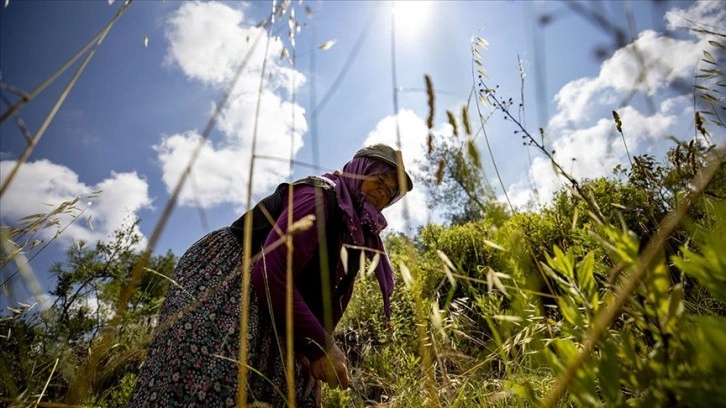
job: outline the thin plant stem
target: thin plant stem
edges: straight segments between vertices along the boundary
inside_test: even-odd
[[[284,399],[285,395],[281,391],[277,384],[275,384],[272,380],[267,377],[263,373],[251,366],[248,366],[248,370],[258,375],[268,383],[270,384],[274,391]],[[212,356],[217,358],[237,364],[239,364],[239,361],[217,354],[213,354]]]
[[[440,406],[441,404],[438,398],[434,376],[434,371],[427,333],[425,329],[425,323],[426,319],[423,313],[423,308],[418,286],[418,284],[415,280],[412,286],[412,292],[414,299],[417,322],[417,331],[419,344],[422,360],[422,373],[424,377],[427,392],[429,396],[430,402],[434,406]],[[399,118],[398,91],[396,62],[395,13],[395,1],[391,0],[391,70],[393,106],[395,121],[397,152],[396,150],[396,160],[398,164],[397,178],[399,186],[406,186],[407,181],[402,170],[403,164],[401,149],[401,136]],[[405,225],[408,231],[410,223],[407,201],[402,201],[402,211]]]
[[[56,358],[54,365],[48,378],[39,396],[37,401],[34,406],[34,407],[38,407],[38,406],[42,399],[54,373],[59,361],[59,358]]]
[[[267,25],[267,36],[260,77],[257,102],[253,127],[250,164],[248,176],[247,197],[247,212],[244,225],[244,252],[242,266],[242,280],[240,310],[240,333],[238,383],[237,394],[237,404],[245,407],[247,399],[247,373],[248,339],[247,335],[249,315],[250,264],[253,218],[250,210],[252,206],[252,190],[257,136],[264,82],[271,38],[272,23]],[[270,21],[275,17],[274,1]]]
[[[319,150],[317,126],[317,101],[316,90],[317,92],[316,81],[316,58],[315,45],[317,30],[317,24],[311,24],[310,34],[311,40],[311,49],[313,50],[310,54],[309,62],[310,78],[310,88],[309,103],[311,111],[310,120],[310,130],[312,154],[312,161],[314,166],[319,166]]]
[[[113,26],[113,24],[131,2],[121,8],[117,14],[102,31],[100,35],[66,86],[63,90],[31,141],[27,144],[20,156],[0,187],[0,198],[5,193],[22,165],[23,165],[37,145],[61,106],[99,47],[105,37]],[[12,107],[5,113],[9,116],[14,114],[17,110],[13,110]],[[4,114],[0,122],[6,117]]]
[[[625,139],[624,134],[620,128],[619,127],[618,131],[621,135],[621,136],[626,153],[632,170],[633,167],[633,163],[630,152]]]
[[[311,112],[310,121],[312,154],[314,166],[319,166],[319,140],[317,126],[317,100],[316,71],[316,52],[310,52],[310,102]],[[321,291],[323,310],[323,326],[327,332],[332,332],[333,328],[332,305],[331,289],[329,284],[330,280],[329,262],[325,261],[320,263]],[[320,260],[327,260],[329,255],[328,253],[326,232],[324,224],[321,220],[326,220],[326,215],[323,206],[323,195],[321,189],[315,189],[315,215],[318,222],[316,222],[318,245],[318,255]],[[317,24],[311,26],[311,48],[315,50],[314,45],[316,40],[317,28]]]
[[[254,159],[259,159],[289,163],[295,166],[303,167],[312,169],[317,171],[328,172],[332,172],[335,170],[330,168],[320,166],[315,164],[302,161],[292,160],[289,158],[285,158],[277,157],[266,155],[256,154]]]
[[[3,227],[0,227],[0,249],[15,261],[19,272],[24,281],[28,284],[30,293],[41,303],[42,301],[43,292],[42,287],[30,267],[29,262],[23,253],[16,250],[10,246],[12,242],[7,235],[7,228]]]
[[[161,279],[166,280],[172,285],[179,289],[193,301],[196,301],[195,297],[188,291],[184,287],[180,285],[173,279],[151,268],[145,267],[144,270],[149,273],[151,273],[161,278]]]
[[[142,253],[134,267],[129,282],[122,290],[116,305],[116,312],[109,325],[105,328],[98,346],[93,348],[89,357],[85,370],[81,370],[70,387],[65,399],[65,403],[74,404],[87,394],[91,380],[101,358],[109,348],[114,337],[114,332],[126,310],[130,298],[143,273],[146,266],[176,203],[191,170],[207,140],[221,112],[248,62],[264,31],[261,31],[243,59],[208,122],[199,141],[179,179],[153,231],[146,249]],[[246,337],[241,335],[241,340],[246,341]]]
[[[517,58],[520,77],[520,103],[518,113],[520,122],[525,127],[527,126],[526,121],[525,85],[525,83],[526,71],[525,73],[524,63],[518,54]],[[526,175],[528,183],[533,191],[536,201],[539,202],[539,196],[538,191],[530,176],[528,171]],[[527,146],[527,153],[529,168],[532,168],[533,163],[530,148],[530,146]]]
[[[486,130],[483,121],[481,120],[483,116],[482,115],[478,98],[475,98],[475,102],[477,109],[478,115],[480,119],[481,125],[480,130],[484,136],[486,146],[496,174],[497,178],[502,189],[503,193],[513,215],[517,213],[508,195],[507,190],[504,184],[496,162]]]
[[[15,121],[17,126],[21,133],[27,144],[31,143],[33,138],[30,132],[22,119],[19,114],[16,113],[12,115]],[[10,99],[9,101],[6,96],[0,94],[3,102],[9,106],[11,105]]]
[[[286,241],[287,252],[286,267],[286,359],[286,371],[288,403],[291,408],[296,406],[294,375],[294,362],[293,339],[294,332],[293,321],[293,253],[294,249],[293,244],[293,238],[291,234],[287,234]],[[294,185],[290,184],[288,191],[288,207],[287,228],[290,232],[293,222],[293,205]]]
[[[198,199],[197,187],[195,179],[193,174],[190,169],[189,180],[189,185],[195,199],[197,210],[202,228],[205,233],[209,231],[209,226],[208,221],[204,207],[202,203]]]
[[[25,261],[29,264],[34,258],[41,253],[65,231],[69,227],[84,213],[87,207],[78,214],[72,217],[71,221],[67,225],[61,229],[37,251]],[[0,287],[4,286],[7,283],[20,271],[20,267],[12,273],[1,283],[0,282]],[[35,236],[35,232],[29,240],[32,241]],[[5,229],[4,225],[2,228]],[[4,263],[1,265],[4,266]]]
[[[512,120],[533,144],[547,156],[556,168],[558,168],[573,185],[580,192],[579,187],[574,179],[564,172],[564,171],[544,147],[544,140],[540,144],[531,136],[524,126],[523,122],[514,117],[509,111],[507,107],[502,104],[484,83],[481,79],[479,83],[487,90],[482,92],[477,92],[475,102],[481,127],[480,130],[484,134],[489,153],[493,163],[498,179],[506,198],[512,214],[516,215],[517,213],[509,198],[498,170],[485,128],[484,116],[481,110],[480,99],[486,98],[495,108],[500,110]],[[555,293],[551,284],[539,262],[535,262],[538,271],[546,285],[551,293]],[[474,89],[476,91],[476,75],[474,69],[474,64],[472,64],[472,78]],[[531,245],[527,245],[527,249],[532,259],[536,259],[535,253]],[[584,194],[580,193],[584,200],[592,207],[595,214],[596,207],[586,200]],[[473,51],[471,57],[475,58]],[[473,50],[476,45],[472,45]],[[521,94],[523,99],[523,89]],[[523,116],[519,116],[522,120]]]
[[[476,77],[474,65],[473,63],[471,73],[472,74],[473,88],[476,94],[475,99],[475,103],[480,121],[481,125],[481,131],[484,136],[485,142],[496,174],[504,195],[513,215],[517,213],[508,195],[507,190],[504,184],[496,162],[484,124],[483,117],[479,100],[479,94],[476,90]],[[474,59],[474,55],[472,52],[472,56]]]
[[[536,105],[537,109],[537,115],[539,123],[547,123],[549,116],[548,108],[549,102],[547,94],[547,88],[545,83],[547,62],[545,50],[547,49],[545,42],[546,37],[542,28],[542,24],[528,24],[531,28],[531,36],[533,52],[535,76],[535,92],[537,101]],[[532,7],[536,7],[541,4],[537,2],[526,2],[527,10],[532,11]]]
[[[343,66],[328,90],[317,105],[314,105],[313,115],[316,115],[323,110],[332,96],[337,90],[340,84],[347,74],[353,62],[357,56],[364,41],[371,30],[369,29],[372,25],[373,18],[378,8],[374,5],[371,9],[360,33],[354,45]]]
[[[287,395],[288,403],[290,407],[296,407],[295,384],[294,346],[293,303],[293,246],[292,235],[288,234],[286,241],[287,246],[286,275],[286,363]],[[295,131],[295,124],[296,76],[292,74],[291,116],[290,145],[289,165],[290,179],[293,175]],[[293,223],[293,200],[294,186],[290,184],[288,192],[288,217],[287,230],[290,231]],[[294,70],[296,66],[296,51],[293,44],[292,57],[292,66]]]
[[[9,107],[0,117],[0,123],[4,122],[7,118],[14,114],[23,106],[32,100],[53,82],[75,62],[79,57],[85,53],[92,47],[97,47],[114,24],[126,11],[128,7],[134,0],[128,0],[122,5],[111,20],[80,50],[69,59],[66,63],[53,73],[45,80],[29,93],[23,93],[22,99],[15,104]]]
[[[296,125],[295,120],[295,106],[297,93],[296,92],[296,75],[291,75],[292,84],[291,89],[292,89],[291,102],[291,119],[290,142],[290,149],[288,161],[289,161],[289,178],[291,182],[293,175],[295,162],[294,159],[294,154],[295,132]],[[296,49],[297,48],[293,47],[292,52],[292,65],[293,71],[296,67]]]

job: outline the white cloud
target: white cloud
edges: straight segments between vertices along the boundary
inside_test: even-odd
[[[266,34],[262,28],[256,28],[245,22],[243,11],[219,3],[183,3],[168,21],[167,36],[169,43],[167,62],[178,66],[190,78],[222,90],[227,86],[258,36],[262,35],[261,41],[253,51],[217,123],[217,129],[222,132],[222,141],[206,141],[192,172],[193,181],[187,183],[181,193],[179,202],[183,205],[208,207],[230,203],[242,208],[246,205],[253,132],[257,122],[257,138],[255,154],[287,159],[296,154],[303,144],[302,135],[308,130],[303,108],[286,100],[306,81],[304,75],[286,66],[280,58],[284,45],[277,39],[271,38],[262,92],[258,92],[264,59]],[[164,181],[169,192],[175,187],[201,137],[197,131],[191,130],[183,133],[165,136],[155,148],[158,153]],[[257,158],[255,162],[253,180],[253,194],[263,192],[290,175],[290,168],[285,162]],[[260,99],[259,114],[256,108]]]
[[[507,190],[510,200],[515,207],[520,208],[526,208],[533,200],[540,199],[534,204],[543,204],[548,202],[554,194],[563,184],[563,179],[556,174],[549,160],[543,157],[535,157],[532,161],[532,165],[528,171],[529,175],[529,179],[538,192],[535,198],[529,182],[522,177],[518,182],[511,184]],[[504,201],[501,196],[497,199]]]
[[[424,189],[422,185],[414,185],[414,189],[410,192],[399,202],[383,211],[388,221],[390,230],[408,233],[407,227],[414,230],[419,226],[423,225],[429,221],[431,217],[426,204]],[[424,145],[428,132],[425,122],[412,111],[404,109],[398,113],[398,124],[400,132],[400,147],[406,169],[409,174],[418,172],[418,166],[416,159],[424,156]],[[363,145],[369,145],[377,143],[384,143],[394,147],[398,146],[396,131],[396,116],[390,115],[379,121],[374,130],[370,132],[365,140]]]
[[[639,92],[652,96],[678,80],[690,81],[694,74],[695,68],[702,51],[698,43],[688,40],[678,40],[661,35],[652,31],[647,30],[642,32],[636,41],[616,51],[613,56],[602,64],[598,77],[594,78],[581,78],[571,81],[561,88],[555,97],[557,112],[550,121],[550,128],[558,129],[586,124],[603,117],[616,108],[618,99],[623,100],[631,92]],[[675,54],[679,58],[671,58]]]
[[[122,173],[111,172],[111,176],[94,185],[88,185],[80,181],[77,174],[67,167],[44,160],[38,160],[21,166],[12,183],[2,198],[2,213],[3,223],[16,224],[20,218],[37,213],[46,213],[58,207],[61,203],[85,196],[97,190],[102,190],[101,195],[92,200],[79,200],[76,204],[77,209],[68,214],[58,214],[59,228],[67,227],[58,239],[67,244],[73,240],[84,240],[88,242],[107,241],[112,232],[126,225],[134,219],[139,210],[151,207],[147,183],[134,172]],[[4,180],[16,161],[1,161],[0,166],[0,174]],[[47,240],[53,237],[58,228],[46,228],[40,232],[40,238]],[[71,223],[74,214],[81,214],[79,218]],[[92,230],[87,218],[91,217]]]
[[[615,165],[628,162],[627,152],[650,150],[653,143],[662,142],[661,138],[665,135],[668,128],[674,123],[675,117],[671,116],[665,116],[659,113],[651,116],[646,116],[631,107],[626,107],[618,111],[623,125],[623,136],[616,131],[614,121],[610,119],[601,119],[593,126],[585,129],[569,130],[553,143],[553,148],[556,152],[555,157],[562,166],[576,178],[608,176]]]
[[[706,26],[717,29],[726,25],[726,9],[722,2],[710,0],[699,0],[693,4],[686,10],[675,8],[668,11],[664,17],[668,23],[668,29],[674,30],[686,27],[691,27],[693,23]],[[707,34],[692,33],[695,35],[709,36]]]
[[[693,110],[692,103],[693,105],[693,99],[692,95],[681,95],[671,98],[669,98],[663,101],[660,106],[660,112],[664,114],[671,113],[676,114],[681,112],[689,108],[691,115]]]
[[[557,111],[550,121],[547,133],[549,140],[547,148],[556,152],[555,158],[565,171],[578,179],[608,176],[617,164],[629,166],[626,143],[631,156],[647,153],[661,158],[666,149],[673,146],[666,137],[688,138],[692,136],[693,122],[692,95],[679,95],[670,88],[676,82],[691,83],[707,39],[694,37],[678,40],[647,30],[642,32],[634,42],[618,50],[603,64],[597,77],[576,79],[563,86],[555,97]],[[528,172],[530,179],[538,193],[539,205],[550,201],[554,192],[564,185],[564,178],[556,175],[549,160],[543,157],[535,157]],[[671,23],[677,15],[722,26],[726,14],[717,2],[699,2],[687,10],[671,10],[666,17]],[[524,206],[534,198],[529,182],[523,176],[508,188],[508,194],[516,206]],[[616,131],[612,112],[617,111],[622,122],[624,138]],[[643,100],[651,101],[655,109],[650,109]]]
[[[651,153],[653,144],[665,142],[664,138],[669,135],[671,129],[677,121],[678,117],[682,112],[677,112],[673,115],[667,115],[659,112],[648,116],[633,107],[628,106],[618,110],[619,115],[623,124],[622,128],[625,139],[629,149],[635,149],[639,151],[646,150]],[[621,156],[625,152],[619,140],[622,140],[622,136],[617,135],[616,140],[611,142],[618,150]],[[681,119],[690,119],[690,115],[682,115]]]
[[[612,141],[619,141],[612,135],[614,124],[606,119],[601,119],[593,127],[568,132],[553,143],[554,157],[566,171],[571,173],[575,177],[597,177],[607,174],[611,168],[619,162],[622,141],[614,150]],[[548,178],[544,171],[539,171],[532,174],[537,185],[550,185],[544,181]],[[577,159],[573,162],[572,158]]]
[[[628,151],[632,155],[647,153],[657,155],[663,153],[665,139],[676,122],[677,116],[658,113],[648,116],[631,107],[626,107],[617,111],[622,122],[623,135],[616,131],[614,121],[610,118],[602,118],[588,128],[572,129],[565,129],[560,136],[552,144],[555,159],[567,173],[577,179],[604,177],[611,175],[612,170],[617,164],[629,165]],[[529,172],[529,178],[538,191],[540,205],[550,200],[555,192],[565,184],[565,178],[556,174],[549,160],[543,157],[535,157]],[[526,206],[533,199],[529,183],[524,180],[520,180],[507,190],[514,205],[521,207]]]
[[[647,30],[642,32],[634,43],[617,50],[611,58],[604,62],[601,68],[600,77],[605,85],[620,91],[628,92],[633,90],[652,95],[657,91],[671,84],[678,79],[688,79],[692,78],[695,67],[702,53],[702,47],[689,40],[678,40]]]
[[[257,93],[265,54],[267,35],[264,29],[245,22],[243,11],[224,4],[213,2],[186,2],[169,18],[166,34],[169,45],[166,57],[167,64],[178,65],[188,77],[213,86],[225,87],[233,77],[237,69],[251,50],[251,54],[242,73],[235,92],[242,93]],[[281,58],[284,46],[278,37],[272,37],[269,43],[265,82],[268,90],[291,92],[304,84],[306,79],[303,74],[285,65],[285,60]],[[253,48],[258,36],[260,42]]]
[[[571,81],[562,87],[555,97],[558,109],[557,114],[551,119],[550,126],[561,128],[573,123],[579,123],[584,120],[591,118],[593,113],[590,108],[591,104],[591,100],[597,93],[603,89],[603,85],[598,79],[588,78],[581,78]]]
[[[211,84],[224,84],[233,74],[234,70],[250,47],[251,41],[250,36],[254,36],[262,29],[258,28],[243,29],[240,25],[243,19],[243,13],[220,3],[213,2],[205,3],[194,2],[183,4],[169,20],[169,28],[165,34],[170,44],[167,56],[167,63],[177,63],[189,77]]]

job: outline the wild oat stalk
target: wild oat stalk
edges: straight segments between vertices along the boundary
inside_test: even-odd
[[[122,5],[112,19],[80,50],[75,54],[62,66],[54,72],[45,80],[29,93],[21,92],[21,100],[7,109],[0,117],[0,123],[4,122],[7,118],[15,114],[27,103],[31,101],[38,95],[48,86],[52,83],[64,72],[79,58],[91,48],[97,48],[115,22],[126,12],[126,10],[133,0],[128,0]],[[3,88],[10,90],[17,90],[17,88],[3,84]]]
[[[487,103],[486,99],[482,97],[481,90],[475,99],[475,103],[477,108],[478,117],[481,125],[480,129],[484,136],[490,157],[501,188],[511,211],[514,215],[516,211],[512,204],[498,168],[485,127],[486,120],[481,108],[480,103]],[[487,49],[489,44],[484,38],[477,37],[471,46],[472,56],[472,79],[479,77],[479,85],[483,85],[483,79],[487,76],[483,68],[482,58],[480,49],[483,51]],[[474,70],[474,65],[477,66],[475,74]]]
[[[436,385],[434,377],[434,370],[431,353],[431,342],[426,328],[428,319],[425,312],[426,306],[422,298],[420,280],[418,276],[414,277],[405,263],[400,262],[399,267],[405,286],[410,292],[413,299],[413,307],[415,315],[415,323],[420,355],[421,357],[422,373],[424,377],[424,384],[428,394],[428,400],[426,406],[441,406],[436,389]]]
[[[233,77],[208,122],[196,147],[188,161],[170,197],[165,206],[161,216],[154,229],[146,249],[142,254],[139,260],[134,266],[130,281],[122,291],[117,302],[115,315],[109,325],[105,328],[100,341],[91,351],[85,370],[79,371],[84,375],[79,374],[73,381],[65,401],[72,404],[77,402],[87,394],[91,379],[97,368],[101,358],[111,345],[111,341],[115,338],[114,332],[119,325],[128,305],[128,301],[141,278],[146,266],[178,199],[179,195],[189,176],[190,172],[216,123],[219,115],[224,107],[258,43],[264,31],[262,30],[239,65]],[[245,340],[245,335],[240,337]],[[245,365],[243,361],[241,365]]]
[[[505,119],[509,118],[519,129],[514,133],[523,132],[522,138],[530,141],[523,143],[535,146],[548,157],[554,168],[568,179],[577,197],[586,201],[594,218],[603,222],[604,218],[593,200],[582,192],[577,181],[566,173],[545,147],[544,140],[544,130],[540,128],[541,141],[535,140],[524,125],[524,100],[520,102],[517,118],[509,111],[514,102],[511,98],[507,100],[497,98],[496,93],[498,86],[491,88],[486,85],[484,79],[488,77],[484,69],[483,52],[488,48],[489,44],[484,38],[478,37],[471,43],[472,63],[472,79],[474,83],[474,89],[477,89],[475,100],[480,124],[480,128],[484,135],[488,150],[499,182],[512,214],[516,215],[517,211],[510,200],[505,186],[498,169],[485,127],[488,118],[482,112],[482,104],[488,105],[493,108],[492,112],[499,110],[505,114]],[[537,270],[551,293],[555,293],[549,280],[539,263],[535,263]],[[520,72],[521,86],[524,82],[524,72],[521,60],[518,59]],[[527,249],[532,259],[538,258],[529,244]],[[519,94],[524,95],[522,90]]]
[[[7,176],[0,187],[0,198],[4,194],[16,175],[20,167],[28,158],[41,138],[80,76],[83,72],[103,40],[118,19],[123,15],[127,8],[133,1],[129,0],[120,8],[112,19],[96,37],[91,41],[92,47],[61,93],[48,114],[43,121],[32,140],[28,143],[15,164],[13,168]],[[30,100],[47,86],[45,82],[19,103],[9,108],[0,118],[0,123],[10,116],[14,114],[22,105]],[[59,70],[47,80],[48,84],[57,78],[57,76],[63,71]],[[70,66],[71,60],[61,69],[64,70]]]
[[[416,312],[418,337],[422,361],[422,370],[430,404],[433,406],[440,406],[441,404],[436,391],[436,383],[434,377],[434,369],[431,358],[425,326],[427,319],[423,311],[424,307],[417,284],[414,281],[412,293],[414,297],[414,305]],[[395,4],[392,0],[391,5],[391,64],[392,94],[395,121],[396,139],[396,160],[399,166],[397,173],[397,177],[398,185],[402,188],[407,185],[405,175],[402,169],[404,164],[402,159],[401,146],[401,136],[399,120],[398,88],[397,79],[395,25],[395,14],[393,11]],[[399,205],[402,205],[402,213],[404,220],[406,230],[410,229],[410,218],[407,200],[403,200]],[[407,267],[401,262],[401,272],[408,271]],[[433,98],[429,104],[433,109]],[[427,87],[432,88],[430,82]],[[407,250],[412,251],[412,247]]]

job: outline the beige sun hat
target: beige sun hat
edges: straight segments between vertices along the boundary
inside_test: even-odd
[[[411,191],[413,188],[413,183],[410,176],[406,171],[402,159],[402,155],[400,151],[396,150],[389,146],[381,143],[382,144],[376,144],[362,148],[355,153],[354,157],[368,157],[385,162],[398,171],[402,171],[405,176],[406,182],[407,184],[405,192]],[[399,154],[401,158],[400,163],[398,159]]]

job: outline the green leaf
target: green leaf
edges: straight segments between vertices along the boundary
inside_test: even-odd
[[[716,358],[716,356],[722,356],[723,352],[726,347],[726,318],[714,316],[695,316],[691,318],[694,325],[693,329],[689,337],[697,354],[694,359],[698,364],[699,369],[708,372],[719,373],[726,373],[726,360],[721,358]]]
[[[635,387],[639,386],[639,380],[637,376],[635,376],[633,372],[637,370],[640,362],[640,358],[635,349],[635,340],[629,327],[627,327],[621,331],[621,336],[622,340],[618,349],[620,354],[621,364],[625,367],[630,369],[626,371],[629,373],[628,382],[630,385]]]
[[[668,318],[669,303],[668,295],[668,291],[670,287],[670,280],[668,276],[667,268],[664,262],[660,262],[649,271],[646,279],[647,297],[656,312],[661,325],[665,324]]]
[[[596,406],[600,405],[595,383],[595,372],[592,360],[590,360],[580,367],[575,374],[575,379],[568,388],[581,406]],[[577,346],[572,341],[565,339],[555,339],[553,343],[559,356],[563,366],[568,366],[578,357],[579,351]]]
[[[579,286],[586,296],[588,301],[594,307],[596,307],[598,302],[598,294],[593,275],[595,261],[593,252],[590,252],[582,259],[578,265],[577,272],[577,277]]]
[[[570,364],[577,358],[578,352],[577,348],[573,342],[569,340],[565,339],[554,339],[553,343],[559,355],[565,366]]]
[[[548,364],[552,369],[553,373],[558,376],[563,372],[565,367],[560,361],[556,354],[549,348],[545,348],[543,351],[543,355]]]
[[[570,296],[563,295],[558,297],[557,302],[561,312],[567,321],[572,325],[580,328],[585,326],[583,315],[577,307],[575,303]]]
[[[618,358],[618,352],[616,347],[612,341],[604,341],[600,350],[600,360],[598,377],[607,406],[614,406],[621,405],[623,396],[621,389],[621,364]]]
[[[558,246],[554,246],[553,249],[554,254],[554,258],[548,258],[548,264],[555,270],[564,276],[572,280],[574,277],[574,255],[572,252],[571,248],[567,251],[566,255]]]
[[[722,203],[714,207],[714,218],[715,222],[708,230],[704,227],[697,229],[696,233],[698,250],[681,246],[682,257],[674,256],[670,259],[675,266],[686,274],[694,278],[709,291],[711,295],[723,302],[726,302],[726,251],[722,250],[726,247],[726,204]]]
[[[664,329],[666,332],[673,333],[675,329],[678,318],[682,315],[684,308],[682,300],[683,298],[683,287],[680,283],[674,286],[670,296],[668,308],[668,312],[664,326]]]

